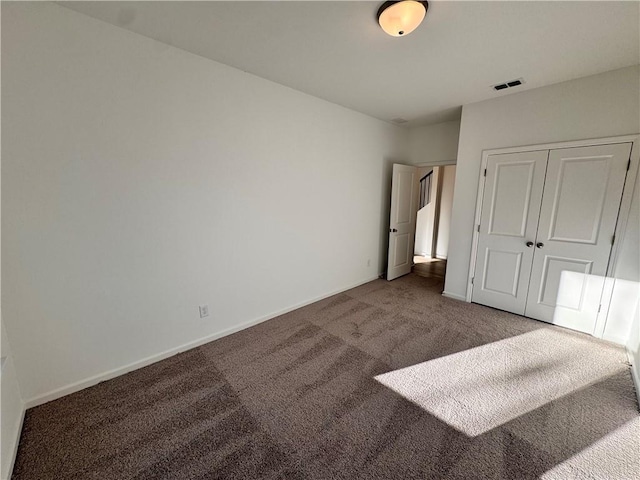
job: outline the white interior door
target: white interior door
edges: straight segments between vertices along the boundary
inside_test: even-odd
[[[387,280],[392,280],[403,275],[408,274],[411,270],[412,266],[418,196],[416,190],[418,185],[417,172],[417,167],[395,164],[393,166],[390,221]]]
[[[542,195],[548,150],[507,154],[489,155],[486,169],[486,177],[478,241],[476,265],[473,284],[472,301],[519,314],[524,314],[534,249],[534,244]]]
[[[631,143],[550,150],[528,296],[525,311],[526,316],[585,332],[593,333],[601,297],[631,149]]]

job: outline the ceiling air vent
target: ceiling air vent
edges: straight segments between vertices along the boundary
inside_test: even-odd
[[[499,91],[504,89],[516,87],[523,84],[524,82],[525,81],[521,78],[500,84],[495,85],[492,87],[495,91]]]

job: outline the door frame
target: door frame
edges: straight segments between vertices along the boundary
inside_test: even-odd
[[[432,162],[428,161],[410,164],[417,167],[442,167],[446,166],[455,165],[457,164],[457,159],[452,159],[448,160],[434,161]]]
[[[629,217],[634,187],[638,174],[640,159],[640,133],[636,134],[590,139],[501,148],[483,150],[479,173],[476,207],[474,219],[472,244],[466,293],[465,298],[466,302],[471,303],[474,276],[477,257],[478,229],[480,223],[483,199],[484,199],[485,173],[489,156],[499,154],[581,147],[622,143],[632,143],[630,158],[630,165],[626,177],[616,224],[615,235],[608,263],[602,297],[603,301],[601,310],[598,314],[594,334],[603,332],[609,308],[610,294],[613,288],[613,280],[612,275],[617,265],[622,240],[625,234]]]
[[[432,231],[432,246],[431,257],[436,258],[436,251],[440,211],[440,196],[442,188],[443,173],[438,175],[436,182],[436,199],[437,203],[434,207],[434,223]],[[419,168],[428,167],[443,167],[457,165],[457,159],[452,159],[450,160],[443,160],[431,162],[423,162],[411,164]],[[415,236],[414,239],[414,243],[413,247],[415,253]],[[434,186],[432,182],[432,189]]]

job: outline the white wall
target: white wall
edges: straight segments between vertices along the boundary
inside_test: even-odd
[[[455,163],[459,139],[460,121],[456,120],[437,124],[414,127],[409,130],[407,135],[408,153],[410,162],[414,164],[428,163],[433,164],[448,164]],[[432,203],[420,210],[417,215],[416,236],[414,251],[417,255],[425,253],[429,255],[432,250],[433,234],[433,221],[435,202]],[[437,248],[441,249],[440,254],[446,256],[446,246],[449,238],[445,234],[440,242],[440,232]],[[436,195],[436,174],[434,173],[432,192]]]
[[[615,278],[611,300],[603,336],[607,340],[624,344],[630,338],[631,330],[630,319],[637,314],[638,304],[640,300],[640,188],[636,179],[625,235],[620,248],[619,256],[614,273]],[[636,335],[634,351],[640,349],[640,339]]]
[[[48,3],[3,3],[2,28],[3,227],[2,260],[4,322],[11,338],[23,392],[30,404],[73,390],[106,373],[239,326],[327,294],[375,278],[383,268],[391,161],[399,156],[402,135],[399,128]],[[210,305],[211,317],[198,319],[198,304]]]
[[[433,224],[436,189],[437,167],[422,167],[418,169],[418,181],[431,171],[434,171],[431,178],[431,184],[430,199],[429,203],[422,208],[418,210],[416,222],[416,233],[414,245],[414,255],[425,255],[430,256],[431,252],[433,237]],[[420,190],[419,183],[417,187],[418,195]]]
[[[1,318],[0,325],[2,368],[0,374],[1,378],[0,383],[0,463],[0,478],[4,480],[10,478],[20,433],[24,412],[24,404],[21,394],[10,344]]]
[[[640,173],[637,175],[625,236],[619,253],[619,257],[614,274],[615,282],[603,338],[620,343],[620,339],[627,338],[626,344],[632,365],[637,394],[640,403]]]
[[[416,127],[409,129],[408,136],[409,155],[410,161],[414,164],[427,163],[451,163],[456,160],[458,146],[460,127],[460,121],[456,120],[437,124]]]
[[[482,151],[489,149],[638,133],[640,129],[640,67],[635,66],[464,106],[462,116],[457,162],[457,167],[445,288],[445,293],[457,298],[464,298],[466,293],[476,201]],[[628,234],[633,236],[633,229],[638,227],[632,227]]]
[[[440,205],[440,212],[438,228],[438,233],[436,247],[436,256],[439,258],[448,259],[448,247],[450,235],[450,228],[454,191],[456,169],[456,165],[442,166],[443,176]]]
[[[434,218],[438,192],[440,196],[439,203],[440,209],[438,221],[438,227],[436,249],[436,257],[447,259],[451,212],[454,192],[455,172],[455,165],[436,167],[423,167],[418,170],[418,177],[422,178],[428,171],[433,170],[431,197],[431,202],[417,212],[416,235],[414,250],[415,255],[425,255],[430,256],[432,252]],[[441,181],[441,188],[438,189],[438,181]]]
[[[0,479],[6,480],[10,478],[17,449],[25,409],[14,363],[14,358],[8,336],[7,336],[2,318],[2,310],[0,306],[0,426]]]

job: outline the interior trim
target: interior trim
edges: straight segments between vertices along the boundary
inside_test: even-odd
[[[634,183],[638,169],[638,162],[640,158],[640,148],[638,144],[640,139],[640,132],[638,134],[560,142],[523,146],[482,150],[482,159],[478,176],[478,192],[476,202],[476,211],[474,219],[472,246],[467,285],[465,296],[466,302],[471,302],[472,290],[473,286],[471,282],[474,275],[477,253],[478,232],[475,226],[480,223],[482,202],[484,194],[485,177],[481,174],[486,168],[489,155],[526,152],[544,150],[553,150],[565,148],[583,147],[621,143],[632,143],[631,158],[631,166],[627,175],[623,191],[622,200],[615,232],[615,241],[612,249],[607,276],[616,264],[620,242],[624,235],[629,214]]]

